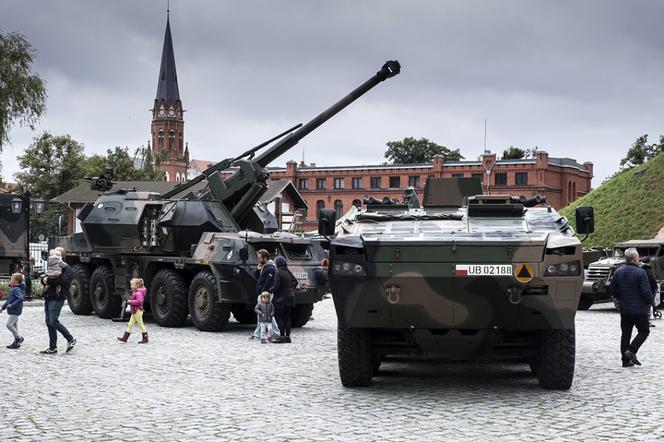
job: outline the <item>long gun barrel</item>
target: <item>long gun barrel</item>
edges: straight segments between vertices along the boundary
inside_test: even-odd
[[[200,175],[186,182],[163,194],[162,197],[168,199],[175,195],[180,193],[206,179],[215,172],[222,171],[230,168],[235,161],[243,158],[252,156],[257,151],[296,129],[300,128],[304,124],[300,123],[246,151],[237,157],[225,159],[204,170]]]

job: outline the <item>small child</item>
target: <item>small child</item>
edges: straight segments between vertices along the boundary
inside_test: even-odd
[[[67,265],[62,259],[60,251],[54,249],[50,251],[48,261],[48,266],[46,274],[47,278],[56,278],[61,275],[63,270]],[[61,286],[59,284],[56,288],[56,292],[59,294],[61,290]]]
[[[259,295],[255,309],[256,315],[257,313],[260,327],[261,339],[261,343],[271,342],[272,338],[272,334],[271,325],[274,314],[274,307],[271,302],[272,298],[271,294],[266,290]]]
[[[148,343],[148,334],[142,319],[144,310],[143,304],[147,291],[144,285],[143,279],[139,278],[134,278],[130,280],[130,285],[132,292],[130,299],[126,302],[130,305],[131,317],[129,321],[127,329],[122,337],[118,337],[117,339],[123,342],[127,342],[132,330],[134,324],[137,323],[142,332],[142,340],[137,343]]]
[[[2,306],[0,311],[8,310],[8,319],[6,325],[14,337],[14,342],[6,347],[9,349],[18,349],[24,340],[24,338],[18,333],[18,320],[22,312],[24,297],[24,291],[23,276],[19,273],[13,273],[10,278],[9,285],[11,288],[7,299]]]

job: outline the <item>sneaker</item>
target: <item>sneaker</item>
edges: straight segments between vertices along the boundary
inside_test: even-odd
[[[630,350],[626,350],[623,354],[623,356],[634,364],[640,366],[641,364],[638,360],[635,353],[634,352]]]
[[[75,338],[72,339],[72,340],[67,343],[67,345],[66,352],[70,352],[73,349],[77,342]]]
[[[260,342],[262,343],[260,344],[265,344],[267,343],[267,339],[263,338],[262,338]]]
[[[634,363],[632,361],[628,360],[622,362],[622,367],[630,367],[634,366]]]
[[[256,339],[256,336],[252,334],[248,339],[251,340]]]
[[[18,344],[20,344],[24,342],[24,337],[20,336],[22,337],[19,337],[18,342]]]
[[[20,345],[18,341],[15,340],[15,341],[11,343],[12,344],[6,346],[6,348],[11,349],[16,349]]]
[[[57,354],[57,347],[56,349],[52,349],[48,348],[39,352],[41,354]]]
[[[273,338],[272,343],[277,344],[281,343],[285,343],[285,337],[279,336],[280,337]]]
[[[290,336],[286,336],[284,339],[284,342],[287,343],[291,343],[291,339]]]

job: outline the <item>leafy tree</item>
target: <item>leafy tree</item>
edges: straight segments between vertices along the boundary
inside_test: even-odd
[[[45,199],[51,199],[71,189],[79,184],[85,173],[85,157],[83,153],[84,146],[73,139],[69,135],[55,136],[45,132],[35,138],[33,142],[18,159],[22,171],[16,174],[17,183],[21,188],[30,190],[35,196],[39,196]],[[49,234],[58,234],[58,219],[62,214],[63,218],[62,230],[66,229],[66,205],[47,204],[42,215],[32,214],[30,238],[34,242],[40,233]]]
[[[103,173],[106,166],[111,166],[114,170],[113,181],[157,181],[163,179],[163,172],[157,170],[158,162],[154,160],[149,150],[142,148],[136,149],[136,154],[133,158],[130,154],[128,147],[121,147],[117,146],[112,149],[108,149],[105,157],[97,154],[93,155],[87,159],[86,170],[88,176],[98,176]],[[136,168],[134,164],[134,159],[139,154],[143,154],[143,168]]]
[[[644,163],[658,155],[659,153],[664,152],[664,136],[660,136],[658,143],[648,144],[648,135],[644,134],[636,139],[628,151],[625,158],[621,159],[620,166],[629,169]]]
[[[509,148],[504,150],[502,155],[502,159],[521,159],[525,158],[527,153],[523,149],[517,148],[519,147],[510,146]]]
[[[400,141],[392,141],[385,143],[388,147],[385,153],[385,158],[395,164],[422,163],[431,162],[435,154],[442,154],[447,161],[456,161],[464,158],[460,153],[458,148],[453,150],[433,142],[425,138],[416,139],[412,137],[407,137]]]
[[[17,33],[4,34],[0,32],[0,152],[5,144],[9,142],[9,132],[14,124],[25,125],[33,129],[37,120],[42,114],[45,108],[46,92],[45,83],[38,75],[31,72],[31,66],[34,60],[35,52],[28,41],[21,35]]]

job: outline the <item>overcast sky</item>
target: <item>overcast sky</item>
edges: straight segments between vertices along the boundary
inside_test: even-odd
[[[618,169],[618,163],[638,135],[649,134],[652,141],[664,132],[664,26],[664,2],[646,1],[311,1],[247,1],[171,0],[171,24],[181,98],[185,109],[185,137],[194,159],[219,160],[239,153],[298,122],[305,122],[374,74],[386,59],[398,59],[402,65],[401,75],[382,83],[274,162],[278,166],[291,159],[326,165],[378,164],[384,161],[385,142],[410,136],[425,137],[451,148],[459,148],[466,159],[476,159],[483,151],[485,117],[488,121],[488,148],[500,154],[506,146],[539,147],[554,156],[595,163],[594,187]],[[38,133],[69,134],[85,145],[87,154],[98,153],[117,145],[133,148],[147,144],[166,21],[166,0],[74,0],[68,1],[0,0],[0,30],[23,33],[38,52],[34,69],[47,83],[47,110],[35,132],[18,128],[11,132],[12,143],[1,155],[5,180],[18,170],[16,158]]]

